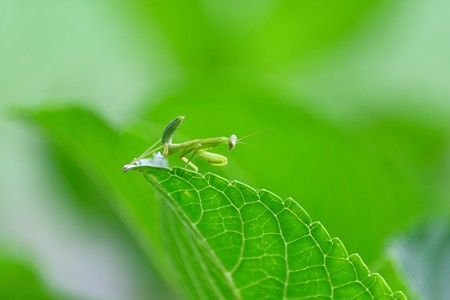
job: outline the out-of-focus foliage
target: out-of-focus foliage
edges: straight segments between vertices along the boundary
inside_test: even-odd
[[[408,233],[392,242],[389,248],[389,254],[404,277],[410,284],[409,289],[419,297],[426,299],[431,299],[442,300],[447,299],[450,292],[450,288],[448,284],[448,279],[450,275],[450,223],[447,218],[440,218],[430,221],[422,221],[412,228]]]
[[[138,298],[150,294],[171,298],[171,275],[160,269],[157,276],[152,263],[164,256],[164,248],[159,244],[147,249],[145,240],[159,231],[151,221],[153,208],[158,202],[147,199],[134,208],[128,206],[127,199],[148,192],[148,187],[136,176],[122,176],[121,167],[159,138],[166,123],[177,115],[186,115],[186,120],[173,139],[179,141],[195,138],[236,134],[240,137],[262,129],[276,127],[271,131],[244,140],[263,151],[241,144],[232,152],[218,151],[229,156],[229,166],[217,169],[198,161],[201,172],[213,171],[231,180],[238,179],[258,188],[267,188],[285,198],[292,196],[316,219],[321,221],[334,237],[339,235],[351,253],[358,252],[369,265],[378,261],[388,238],[402,231],[426,212],[449,211],[449,138],[450,92],[449,39],[443,38],[450,26],[447,13],[450,2],[442,0],[416,2],[406,1],[248,1],[240,3],[225,1],[139,1],[117,2],[83,0],[68,2],[49,0],[36,2],[7,0],[0,3],[0,114],[14,107],[26,108],[56,106],[63,108],[37,114],[31,127],[24,127],[11,120],[0,119],[0,164],[4,170],[0,183],[0,241],[20,246],[37,262],[37,272],[70,294],[84,298],[109,299]],[[142,216],[129,225],[120,210]],[[65,107],[73,104],[88,108],[71,113]],[[51,145],[35,136],[35,132],[44,132]],[[431,291],[429,284],[419,276],[424,288],[421,293]],[[171,165],[183,165],[175,157]],[[162,263],[171,263],[166,256]]]
[[[49,291],[48,287],[42,282],[34,269],[28,264],[12,256],[2,252],[0,255],[0,296],[4,299],[18,300],[25,299],[48,300],[59,298],[54,293]]]

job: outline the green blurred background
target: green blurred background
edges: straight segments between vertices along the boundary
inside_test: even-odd
[[[450,117],[450,18],[450,2],[442,0],[418,1],[225,1],[221,0],[181,1],[28,1],[6,0],[0,2],[0,163],[2,167],[0,191],[0,295],[12,300],[16,290],[44,299],[171,299],[176,293],[155,262],[159,256],[145,249],[127,222],[107,200],[116,196],[114,190],[98,187],[102,177],[91,174],[100,171],[111,175],[109,186],[131,185],[144,180],[137,174],[121,174],[121,167],[157,140],[168,121],[179,115],[187,116],[175,141],[234,134],[241,136],[266,128],[276,129],[246,139],[257,148],[240,145],[230,154],[228,167],[215,168],[198,161],[201,172],[212,171],[231,180],[240,180],[256,188],[265,188],[285,198],[293,197],[334,236],[342,240],[350,253],[358,252],[373,271],[380,271],[392,286],[405,286],[413,296],[431,299],[449,299],[450,287],[444,283],[450,269]],[[147,201],[157,201],[149,189]]]

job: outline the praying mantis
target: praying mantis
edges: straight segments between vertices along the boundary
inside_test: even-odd
[[[217,147],[222,144],[228,145],[227,146],[228,151],[232,151],[236,146],[238,142],[243,139],[242,137],[239,141],[234,133],[229,137],[221,137],[197,139],[181,143],[173,143],[172,140],[173,136],[184,120],[185,116],[178,116],[169,123],[164,130],[160,141],[158,141],[137,158],[123,168],[125,172],[134,166],[139,165],[139,161],[150,154],[162,149],[164,157],[178,153],[180,158],[186,163],[185,170],[188,165],[196,172],[198,171],[198,167],[191,161],[194,157],[202,159],[214,166],[224,166],[228,164],[228,157],[208,151]],[[160,142],[162,144],[158,146]]]

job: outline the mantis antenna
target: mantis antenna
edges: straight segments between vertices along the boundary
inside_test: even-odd
[[[257,131],[249,134],[237,140],[237,144],[238,143],[247,138],[252,136],[260,134],[266,132],[270,131],[275,129],[275,127],[270,127],[272,128],[269,128]]]
[[[157,141],[156,143],[151,146],[143,153],[137,158],[136,157],[133,161],[135,162],[143,158],[156,151],[160,150],[163,146],[162,146],[155,148],[160,142],[161,141]]]

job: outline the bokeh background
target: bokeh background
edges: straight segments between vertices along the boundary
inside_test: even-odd
[[[139,174],[120,173],[122,166],[159,138],[164,126],[177,115],[187,116],[175,140],[236,134],[240,136],[271,127],[276,129],[245,139],[255,147],[241,145],[228,154],[229,166],[217,169],[199,161],[200,172],[214,172],[231,180],[240,180],[256,188],[265,188],[285,198],[293,197],[334,236],[341,238],[350,253],[358,253],[373,271],[379,271],[394,288],[404,289],[412,298],[449,299],[450,289],[446,282],[450,276],[450,25],[450,2],[442,0],[416,1],[229,1],[217,0],[165,1],[54,1],[1,0],[0,4],[0,179],[0,298],[24,293],[18,299],[117,299],[173,299],[178,293],[157,263],[159,254],[148,250],[127,220],[110,200],[118,197],[118,189],[140,185],[144,201],[158,201]],[[172,165],[182,165],[178,160],[171,160]]]

